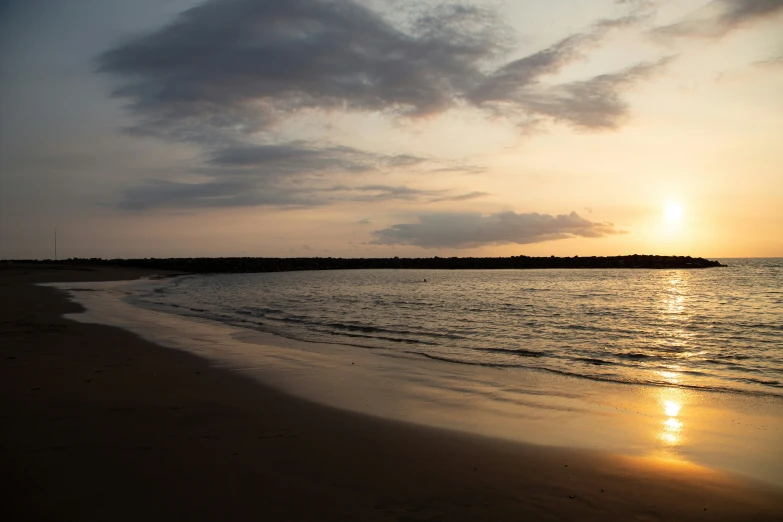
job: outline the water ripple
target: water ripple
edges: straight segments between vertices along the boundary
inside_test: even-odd
[[[161,282],[161,286],[135,298],[137,303],[176,313],[197,316],[308,341],[348,344],[375,350],[394,356],[421,357],[455,363],[504,368],[531,368],[592,379],[766,394],[783,395],[783,301],[783,275],[774,267],[781,266],[781,259],[756,260],[721,260],[730,268],[702,270],[503,270],[447,271],[379,270],[189,276]]]

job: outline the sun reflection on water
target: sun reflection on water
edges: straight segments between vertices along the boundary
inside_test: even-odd
[[[685,311],[686,299],[690,285],[690,275],[682,271],[678,270],[667,273],[663,276],[667,279],[663,282],[666,286],[666,290],[662,300],[664,307],[663,312],[671,317],[671,319],[682,319],[681,315]]]
[[[689,304],[690,286],[690,275],[684,271],[677,270],[661,274],[660,287],[661,291],[658,312],[660,323],[660,327],[658,331],[659,336],[656,342],[661,350],[677,353],[679,357],[687,357],[690,353],[690,342],[692,335],[687,328],[691,317]]]
[[[672,417],[676,417],[681,409],[681,405],[675,402],[667,399],[664,403],[664,410],[667,416]]]
[[[682,422],[674,418],[670,418],[664,423],[669,431],[679,431],[682,427]]]
[[[663,379],[666,383],[673,385],[681,384],[680,374],[674,371],[660,371],[656,373],[658,373]]]
[[[669,446],[678,446],[682,441],[683,421],[678,418],[684,405],[684,394],[682,390],[677,388],[665,388],[660,391],[659,403],[666,419],[662,421],[662,426],[658,436],[659,439]]]

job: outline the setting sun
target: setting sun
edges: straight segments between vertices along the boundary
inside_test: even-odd
[[[678,227],[682,224],[684,217],[684,208],[680,203],[676,202],[668,202],[664,208],[664,218],[666,223],[671,227]]]

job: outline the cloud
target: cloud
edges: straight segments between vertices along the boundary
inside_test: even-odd
[[[470,200],[490,195],[486,192],[476,191],[468,193],[452,196],[441,197],[430,200],[432,202],[457,201],[463,201]]]
[[[389,157],[384,160],[386,164],[391,167],[408,167],[420,164],[427,160],[420,157],[407,154],[398,154]]]
[[[297,115],[336,112],[369,112],[409,117],[440,114],[455,107],[475,107],[493,117],[501,115],[524,127],[548,120],[587,130],[613,129],[623,122],[629,110],[622,96],[627,89],[665,65],[664,61],[646,64],[576,82],[553,84],[545,82],[568,65],[582,59],[613,30],[638,23],[642,16],[635,2],[632,15],[612,20],[601,20],[545,49],[505,63],[514,37],[495,11],[474,6],[447,4],[408,12],[409,23],[394,24],[362,3],[352,0],[208,0],[188,10],[157,31],[129,39],[97,57],[98,70],[115,80],[114,96],[124,100],[133,118],[132,133],[197,144],[203,150],[204,164],[192,170],[206,181],[151,180],[125,190],[119,205],[127,209],[215,207],[268,205],[317,206],[349,201],[462,201],[486,195],[480,192],[451,196],[445,191],[420,190],[411,187],[369,184],[362,178],[352,186],[329,187],[329,178],[340,176],[340,182],[394,171],[429,173],[451,172],[480,173],[483,168],[457,161],[440,161],[409,154],[383,154],[330,143],[280,140],[278,124]]]
[[[683,21],[655,29],[658,34],[670,36],[692,36],[718,38],[746,25],[783,13],[783,0],[713,0],[693,13]]]
[[[98,69],[121,80],[114,94],[129,101],[131,110],[140,118],[136,131],[182,139],[196,140],[259,131],[290,112],[309,108],[396,112],[411,115],[424,115],[442,111],[453,105],[455,93],[464,90],[478,73],[476,63],[494,56],[500,48],[496,32],[486,25],[494,23],[490,12],[476,8],[441,9],[441,28],[423,19],[417,36],[403,32],[363,5],[349,0],[211,0],[184,12],[173,22],[157,32],[137,38],[105,52],[98,59]]]
[[[385,173],[415,169],[421,164],[437,165],[441,162],[411,155],[389,155],[372,153],[345,146],[322,146],[302,141],[295,141],[280,144],[231,146],[217,149],[210,154],[205,167],[193,168],[193,173],[206,177],[207,181],[189,182],[162,180],[148,180],[137,186],[126,189],[119,204],[121,208],[137,210],[170,207],[213,207],[270,205],[283,206],[319,206],[345,201],[372,201],[413,200],[423,196],[437,196],[444,191],[420,190],[409,187],[373,184],[324,186],[332,175],[366,174],[370,172]]]
[[[609,235],[624,233],[618,230],[610,223],[594,222],[583,218],[574,212],[567,215],[553,215],[533,213],[519,214],[509,211],[485,216],[475,213],[434,213],[420,216],[418,223],[404,224],[397,224],[385,229],[374,231],[372,244],[390,245],[394,244],[411,245],[427,248],[463,248],[514,243],[519,244],[527,244],[574,237],[600,238]]]
[[[481,166],[461,163],[457,162],[453,162],[444,166],[430,169],[429,172],[437,173],[448,172],[454,173],[477,174],[484,172],[486,168]]]
[[[386,168],[402,168],[411,167],[426,162],[425,158],[405,154],[393,155],[376,154],[345,146],[320,146],[302,141],[294,141],[285,143],[261,145],[235,145],[214,151],[208,161],[210,165],[233,168],[251,168],[257,172],[262,171],[268,174],[280,174],[297,175],[306,173],[323,171],[364,172]]]
[[[116,79],[114,95],[125,100],[136,119],[132,132],[205,144],[231,144],[255,133],[270,131],[280,121],[302,111],[360,111],[412,116],[440,114],[456,106],[471,105],[491,111],[538,118],[550,116],[547,111],[537,112],[535,107],[555,105],[569,86],[556,87],[553,91],[539,84],[541,79],[582,58],[612,30],[639,22],[639,14],[599,22],[540,51],[497,67],[513,41],[510,30],[493,10],[463,5],[443,5],[420,13],[406,28],[398,27],[364,5],[351,0],[211,0],[186,11],[166,27],[109,49],[98,57],[98,70]],[[610,128],[624,105],[614,103],[603,117],[594,117],[605,105],[610,84],[585,82],[582,87],[603,87],[595,99],[584,95],[565,112],[558,112],[556,119],[583,128]]]
[[[629,25],[638,21],[637,16],[629,16],[614,20],[602,20],[594,24],[585,31],[573,34],[540,51],[504,65],[484,79],[468,96],[473,103],[480,105],[490,102],[514,102],[525,98],[525,89],[538,83],[541,77],[559,72],[566,66],[583,58],[587,50],[600,42],[610,30]]]
[[[206,208],[252,206],[266,205],[307,207],[325,204],[312,195],[295,188],[260,187],[257,183],[245,180],[211,181],[192,183],[157,180],[149,180],[142,184],[125,190],[118,207],[130,210],[144,210],[156,208]]]
[[[485,196],[486,192],[475,192],[444,197],[445,190],[432,190],[418,189],[402,185],[398,186],[375,184],[353,186],[345,185],[321,186],[295,183],[291,184],[271,183],[264,179],[250,178],[225,179],[210,180],[198,182],[182,182],[158,180],[147,180],[139,185],[127,188],[123,191],[119,207],[129,210],[144,210],[156,208],[208,208],[262,206],[293,207],[315,207],[347,202],[367,202],[374,203],[394,201],[421,201],[425,202],[464,201]]]
[[[335,186],[324,190],[327,192],[338,192],[343,193],[337,198],[341,201],[356,201],[375,202],[395,200],[402,200],[406,201],[417,200],[422,196],[432,196],[445,192],[441,190],[428,190],[416,189],[405,186],[373,185],[365,185],[353,187],[341,185],[343,186]]]
[[[367,202],[414,201],[443,194],[443,190],[422,190],[405,186],[371,185],[350,186],[342,185],[326,187],[298,184],[271,184],[262,179],[235,179],[233,180],[211,180],[200,182],[179,182],[159,180],[148,180],[140,185],[130,187],[123,191],[119,206],[128,210],[145,210],[159,208],[205,208],[269,206],[298,208],[322,206],[344,202]]]
[[[482,172],[483,168],[461,162],[428,158],[407,154],[380,154],[345,146],[324,145],[300,140],[273,144],[236,144],[215,149],[208,155],[207,166],[199,170],[204,174],[227,175],[242,175],[250,173],[255,177],[297,179],[309,174],[388,172]]]
[[[628,107],[621,95],[624,90],[664,68],[671,61],[672,57],[666,57],[655,62],[639,64],[616,73],[599,75],[588,80],[568,83],[551,87],[544,91],[525,91],[518,94],[519,98],[518,103],[531,124],[538,123],[542,117],[583,129],[614,129],[623,123],[628,113]]]
[[[779,66],[783,65],[783,55],[779,55],[781,56],[776,56],[765,60],[761,60],[754,63],[754,65],[765,67],[770,67]]]

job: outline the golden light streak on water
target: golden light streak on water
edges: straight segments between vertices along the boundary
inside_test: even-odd
[[[676,417],[678,414],[682,406],[675,402],[668,400],[664,402],[664,410],[667,416],[672,417]]]
[[[676,388],[665,388],[660,391],[658,402],[665,417],[661,422],[661,427],[657,438],[669,446],[677,446],[682,442],[684,423],[682,419],[678,418],[685,404],[686,393],[682,389]]]

